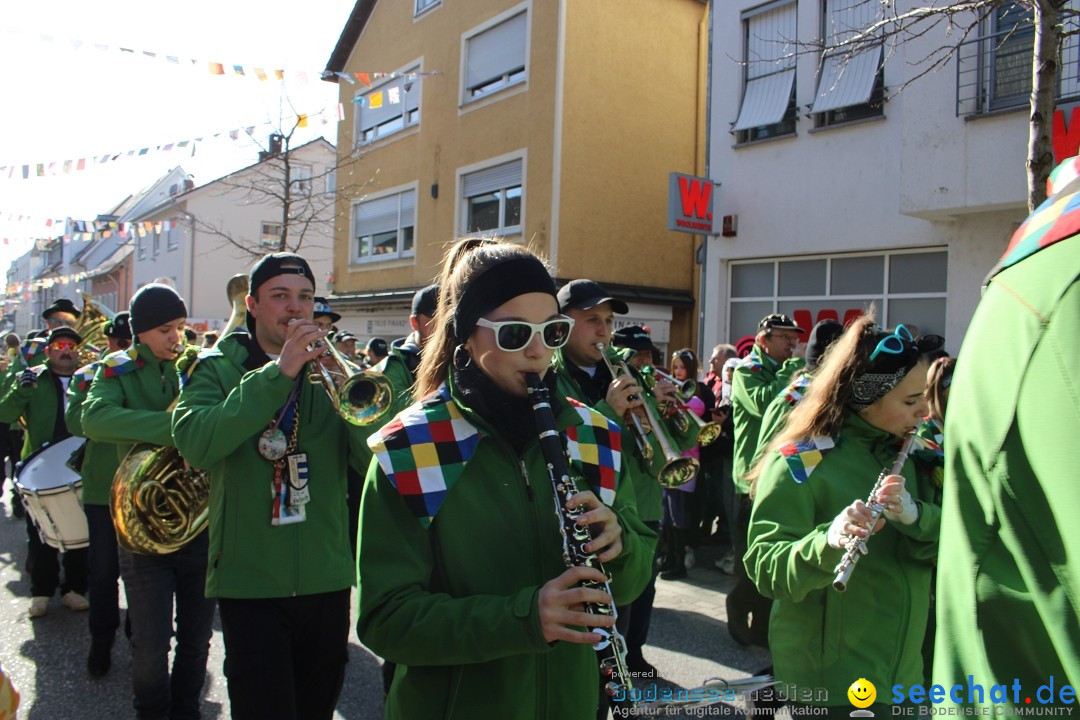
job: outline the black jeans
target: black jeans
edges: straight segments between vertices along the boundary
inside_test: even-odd
[[[215,605],[215,600],[204,597],[209,531],[204,531],[178,551],[163,555],[139,555],[120,550],[119,565],[124,583],[132,629],[132,667],[135,710],[139,718],[169,718],[173,720],[198,720],[200,716],[200,697],[205,678]],[[176,648],[170,678],[169,653],[173,635],[174,599]]]
[[[772,601],[759,593],[756,587],[747,576],[743,562],[748,546],[748,531],[752,506],[752,501],[748,494],[737,494],[735,498],[735,521],[733,541],[734,549],[734,575],[737,583],[727,598],[726,604],[729,626],[734,628],[733,634],[738,634],[745,640],[764,647],[768,647],[768,627]]]
[[[350,588],[321,594],[265,599],[218,599],[226,652],[224,666],[233,720],[331,720],[344,682],[349,626]]]
[[[25,515],[28,540],[28,563],[31,580],[31,596],[52,597],[59,586],[61,596],[72,590],[81,595],[86,595],[88,584],[88,549],[84,548],[69,550],[63,553],[43,542],[29,512]],[[64,571],[64,581],[60,582],[60,572],[61,554]]]
[[[89,589],[91,604],[89,612],[89,627],[92,642],[111,645],[120,622],[119,601],[119,579],[120,575],[118,546],[109,507],[105,505],[86,504],[83,509],[87,518],[90,543],[89,548]]]

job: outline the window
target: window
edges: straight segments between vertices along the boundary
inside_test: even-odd
[[[353,207],[353,262],[395,259],[414,255],[415,239],[414,225],[415,221],[416,189],[400,191],[375,199],[356,203]]]
[[[144,235],[140,233],[137,240],[137,258],[141,260],[146,258],[147,254],[146,249],[146,240]]]
[[[310,166],[302,165],[290,164],[289,169],[290,187],[292,194],[303,195],[310,195],[312,190],[312,170]]]
[[[333,194],[336,190],[336,170],[330,170],[326,173],[325,180],[325,190],[326,194]]]
[[[419,16],[426,11],[442,3],[441,0],[415,0],[414,16]]]
[[[878,324],[891,327],[898,323],[914,326],[923,334],[932,333],[944,335],[948,264],[946,251],[936,249],[927,251],[847,255],[746,262],[733,262],[730,267],[729,300],[729,333],[732,338],[752,339],[760,319],[771,311],[789,314],[802,327],[809,328],[827,316],[844,322],[862,314],[872,301],[877,307]]]
[[[157,228],[161,227],[160,226],[160,222],[155,228],[153,235],[152,248],[152,253],[155,257],[159,254],[160,250],[160,245],[162,230]]]
[[[264,222],[261,224],[260,245],[270,248],[279,248],[282,235],[282,227],[280,223],[270,223]]]
[[[358,94],[357,111],[355,115],[355,136],[357,145],[369,143],[407,128],[417,126],[420,121],[421,80],[416,66],[406,73]]]
[[[178,220],[173,220],[167,235],[167,250],[171,251],[177,249],[181,230]]]
[[[743,14],[745,76],[743,100],[739,115],[733,127],[738,143],[794,133],[797,114],[795,99],[795,73],[796,3],[784,0],[781,4],[773,3]]]
[[[464,80],[463,103],[468,103],[522,82],[526,79],[528,36],[527,12],[523,11],[465,38],[464,45]]]
[[[821,127],[883,114],[884,86],[881,42],[869,46],[845,47],[825,53],[816,96],[811,111],[815,116],[816,126]],[[880,19],[881,5],[863,0],[825,0],[824,33],[830,48],[842,44]]]
[[[462,232],[467,233],[516,234],[521,232],[523,160],[519,159],[462,175],[463,221]]]

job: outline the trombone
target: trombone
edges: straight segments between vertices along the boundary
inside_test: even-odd
[[[640,450],[643,444],[649,448],[647,452],[643,450],[642,455],[645,460],[651,463],[653,456],[652,448],[646,436],[650,430],[654,435],[663,455],[664,463],[657,476],[660,484],[666,488],[675,488],[690,482],[696,476],[699,466],[697,459],[682,456],[674,447],[661,420],[657,418],[647,399],[643,398],[644,401],[640,409],[627,410],[627,423]],[[602,343],[596,344],[613,379],[626,375],[634,376],[624,361],[613,363],[606,353],[606,346]],[[639,413],[644,416],[645,424],[642,423]]]
[[[719,438],[722,433],[721,425],[713,421],[704,421],[685,404],[697,393],[697,382],[691,378],[681,381],[658,368],[647,366],[641,370],[650,391],[651,391],[658,379],[667,380],[676,386],[676,395],[678,402],[673,404],[676,412],[673,418],[680,430],[684,432],[689,429],[691,421],[699,426],[698,444],[702,446],[709,445]]]
[[[307,375],[309,383],[323,385],[336,412],[348,423],[363,427],[373,425],[384,419],[392,407],[394,398],[393,387],[389,380],[379,372],[362,369],[343,355],[330,341],[319,341],[326,351],[323,357],[329,358],[329,363],[314,361]]]

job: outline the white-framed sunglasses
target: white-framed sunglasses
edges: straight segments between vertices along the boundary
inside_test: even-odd
[[[476,321],[476,325],[494,330],[497,346],[502,350],[508,352],[521,351],[530,343],[534,335],[539,333],[544,346],[552,350],[560,348],[568,341],[574,322],[572,318],[562,316],[542,323],[533,323],[517,320],[512,320],[495,322],[480,318]]]

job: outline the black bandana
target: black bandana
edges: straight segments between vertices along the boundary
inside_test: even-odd
[[[856,411],[863,411],[885,396],[903,380],[911,369],[910,367],[903,367],[891,373],[863,373],[856,377],[852,392],[852,399],[847,403],[849,407]]]
[[[533,256],[515,256],[492,265],[472,279],[460,298],[454,312],[454,327],[455,337],[460,344],[466,342],[475,328],[477,320],[511,299],[530,292],[546,293],[556,298],[556,285],[541,261]]]

